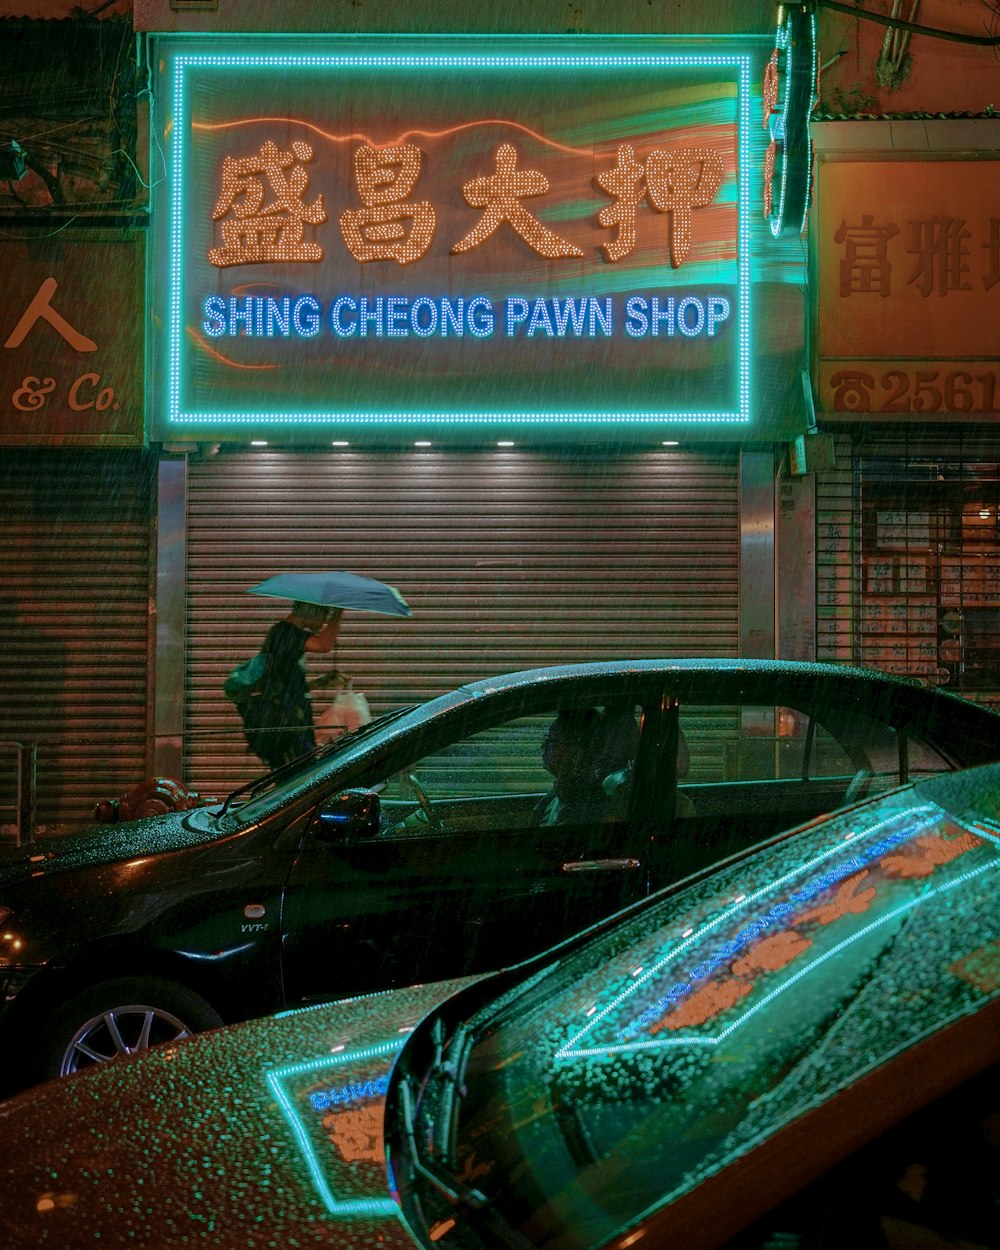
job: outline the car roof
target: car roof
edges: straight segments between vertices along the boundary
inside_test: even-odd
[[[927,685],[912,677],[886,673],[879,670],[819,661],[768,659],[698,657],[694,658],[630,659],[594,661],[525,669],[466,683],[452,694],[476,698],[550,682],[568,682],[576,679],[629,676],[664,677],[706,674],[816,678],[874,684],[906,691],[915,691],[969,705],[969,701],[951,692]]]

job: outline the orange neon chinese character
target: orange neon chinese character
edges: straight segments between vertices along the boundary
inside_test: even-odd
[[[903,877],[921,877],[930,875],[936,868],[982,845],[982,840],[970,833],[966,832],[951,839],[929,834],[917,838],[912,846],[915,853],[902,853],[887,856],[883,862],[886,871],[892,875]]]
[[[517,154],[512,144],[504,143],[497,149],[495,174],[475,178],[463,185],[464,198],[471,206],[485,210],[477,226],[451,248],[452,255],[467,252],[490,238],[504,221],[508,222],[520,237],[538,254],[548,259],[570,256],[583,256],[583,252],[542,225],[520,204],[522,199],[547,193],[550,185],[548,179],[538,171],[517,169]]]
[[[790,930],[763,939],[750,948],[746,955],[734,961],[731,967],[734,974],[741,977],[751,977],[760,972],[769,971],[778,971],[800,955],[812,945],[811,941],[794,930]]]
[[[600,210],[598,218],[599,225],[618,228],[618,234],[612,242],[602,247],[610,261],[620,260],[634,249],[636,237],[636,209],[646,198],[655,210],[669,214],[669,247],[671,266],[678,269],[691,251],[691,210],[710,204],[721,187],[724,169],[722,155],[714,149],[704,148],[658,149],[650,152],[644,165],[637,161],[631,145],[623,144],[618,149],[616,166],[608,172],[596,176],[596,183],[616,201]]]
[[[256,155],[240,158],[226,157],[223,161],[221,194],[213,212],[214,222],[233,213],[222,225],[223,247],[209,249],[208,260],[218,267],[272,261],[321,261],[324,250],[317,244],[304,241],[305,224],[318,225],[327,219],[321,194],[309,206],[302,202],[309,176],[300,165],[313,159],[313,148],[305,142],[293,142],[291,151],[283,152],[269,139]],[[265,206],[265,182],[257,174],[265,177],[274,198]]]
[[[763,128],[770,129],[770,117],[776,112],[778,107],[779,87],[778,51],[776,47],[765,69],[762,84]]]
[[[382,1162],[380,1103],[338,1109],[323,1119],[322,1124],[335,1148],[345,1162]]]
[[[740,999],[750,993],[753,986],[732,977],[721,981],[712,982],[695,991],[685,998],[668,1014],[649,1030],[650,1035],[655,1035],[665,1029],[672,1031],[685,1027],[692,1027],[706,1022],[734,1006]]]
[[[340,216],[340,227],[347,247],[356,260],[366,262],[393,259],[402,266],[421,258],[430,247],[436,224],[435,210],[428,201],[406,202],[420,174],[422,158],[421,150],[411,143],[379,149],[369,146],[358,148],[354,154],[355,176],[359,194],[365,207],[359,210],[345,210]],[[406,223],[412,223],[408,232]]]
[[[848,914],[861,914],[868,910],[876,892],[873,886],[860,891],[859,886],[869,875],[868,870],[863,870],[844,881],[839,887],[833,900],[801,915],[799,922],[816,921],[822,925],[826,925]]]

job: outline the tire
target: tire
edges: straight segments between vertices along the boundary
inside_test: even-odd
[[[177,1041],[196,1032],[222,1025],[223,1020],[205,1000],[183,985],[157,978],[122,978],[91,986],[63,1004],[42,1028],[35,1057],[33,1074],[38,1081],[63,1076],[168,1042]]]

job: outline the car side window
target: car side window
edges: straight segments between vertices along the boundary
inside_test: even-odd
[[[786,705],[744,703],[737,705],[680,705],[679,721],[682,749],[679,754],[675,820],[694,815],[714,824],[716,839],[724,837],[717,823],[742,813],[748,829],[760,836],[900,784],[900,749],[897,733],[885,723],[849,709],[820,708],[807,710]]]
[[[944,757],[927,742],[915,735],[909,733],[906,737],[908,780],[916,780],[922,777],[951,771],[952,767]]]
[[[580,708],[553,708],[495,724],[464,736],[415,760],[386,780],[380,791],[383,832],[498,831],[546,825],[603,823],[618,817],[627,804],[639,724],[634,710],[597,706]]]
[[[804,712],[787,706],[749,704],[725,706],[687,704],[681,707],[679,723],[689,758],[686,776],[679,767],[679,784],[772,781],[841,776],[850,778],[856,770],[851,754],[840,739]]]

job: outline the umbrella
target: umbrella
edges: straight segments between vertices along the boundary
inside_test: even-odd
[[[248,589],[251,593],[326,606],[407,617],[412,616],[412,611],[404,598],[396,588],[380,581],[343,571],[321,573],[285,573],[274,576]]]

